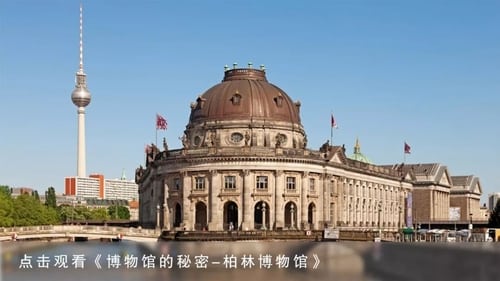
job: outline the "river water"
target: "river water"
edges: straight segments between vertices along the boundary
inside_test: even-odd
[[[339,243],[329,242],[282,241],[200,242],[177,242],[139,243],[127,241],[115,242],[106,242],[90,241],[88,242],[10,242],[0,244],[2,251],[2,280],[8,281],[45,280],[107,280],[226,280],[231,279],[240,281],[281,280],[373,280],[365,276],[362,258],[358,252]]]
[[[320,280],[350,281],[363,280],[373,281],[388,280],[423,280],[483,281],[497,280],[500,275],[500,243],[400,243],[277,241],[199,242],[176,242],[140,243],[128,241],[114,242],[28,242],[0,242],[1,281],[106,280],[232,280],[243,281]]]

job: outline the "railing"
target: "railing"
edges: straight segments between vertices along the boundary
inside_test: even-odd
[[[153,229],[147,229],[128,227],[102,226],[80,225],[58,225],[52,226],[36,226],[14,227],[6,227],[0,228],[0,236],[9,236],[16,232],[17,235],[38,234],[62,233],[66,233],[91,234],[121,234],[130,236],[151,237],[155,237],[159,234]]]

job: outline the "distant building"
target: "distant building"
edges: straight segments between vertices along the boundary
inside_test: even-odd
[[[82,198],[104,198],[104,176],[102,175],[95,174],[88,177],[69,177],[65,178],[65,195],[70,196],[76,196]]]
[[[105,179],[105,190],[104,199],[117,199],[134,200],[138,200],[138,185],[133,181],[127,180],[123,175],[121,179]]]
[[[494,209],[497,203],[500,198],[500,192],[496,192],[488,195],[488,208],[491,212]]]
[[[469,219],[476,220],[484,220],[485,218],[484,212],[481,212],[480,205],[480,197],[482,193],[481,185],[478,178],[471,175],[467,176],[452,176],[452,187],[450,191],[450,206],[455,207],[460,207],[461,213],[460,220],[465,220]]]
[[[11,195],[12,197],[16,197],[20,195],[25,194],[31,195],[32,194],[34,190],[32,188],[26,187],[14,187],[16,188],[11,188]]]
[[[134,182],[126,179],[123,175],[121,179],[105,179],[103,174],[93,174],[88,177],[69,177],[65,178],[65,196],[74,196],[80,198],[108,199],[121,200],[137,200],[138,196],[138,185]]]

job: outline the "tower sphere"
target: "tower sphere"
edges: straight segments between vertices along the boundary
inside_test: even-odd
[[[89,104],[91,99],[91,95],[87,88],[83,86],[77,86],[72,93],[71,98],[73,103],[78,107],[85,107]]]

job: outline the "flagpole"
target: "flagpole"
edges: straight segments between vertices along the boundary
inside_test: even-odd
[[[330,141],[330,145],[333,146],[333,126],[331,126],[331,132]]]
[[[331,118],[330,122],[331,120],[330,128],[331,126],[330,142],[330,146],[333,146],[333,132],[335,125],[333,114],[333,111],[331,111]]]

